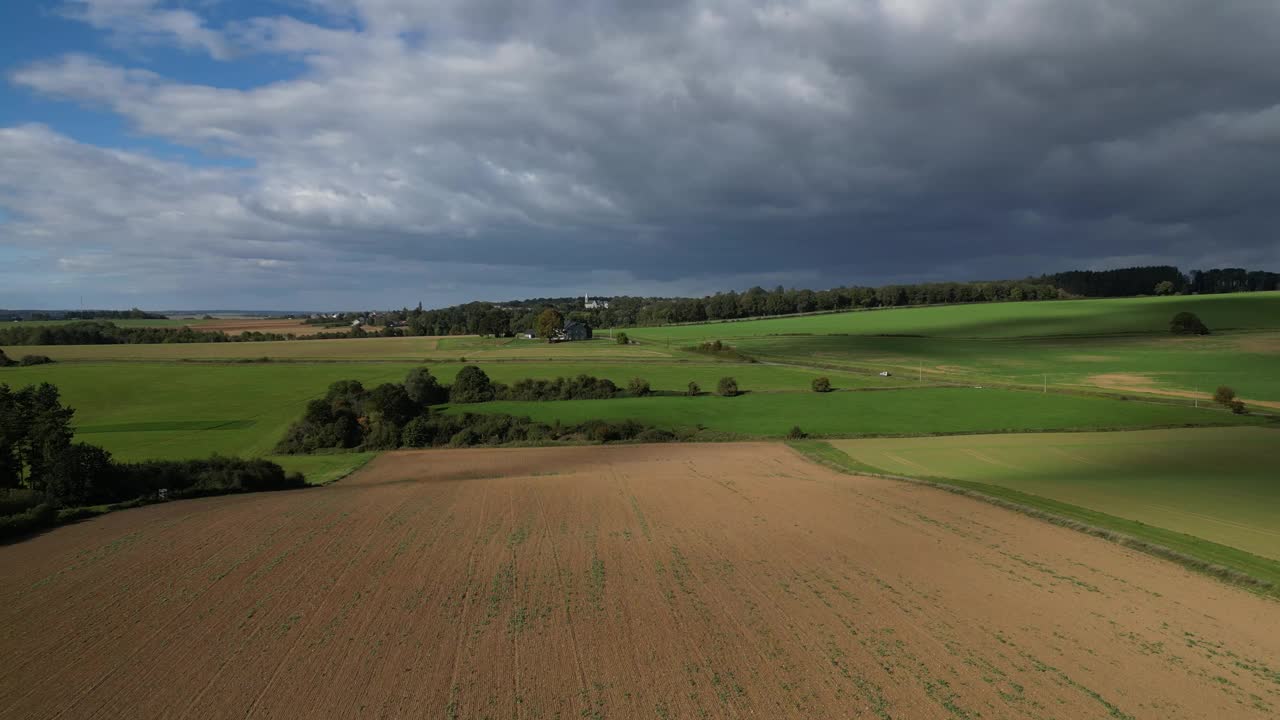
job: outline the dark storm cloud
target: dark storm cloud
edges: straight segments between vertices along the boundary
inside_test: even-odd
[[[117,32],[133,13],[156,35],[172,25],[176,43],[219,55],[284,54],[304,59],[308,71],[296,79],[244,91],[187,85],[158,68],[119,68],[82,55],[47,59],[12,72],[12,81],[36,92],[108,108],[145,135],[253,159],[250,171],[198,169],[74,145],[41,127],[10,128],[0,139],[0,160],[21,155],[58,171],[0,180],[0,205],[18,219],[0,227],[8,243],[40,241],[53,255],[75,257],[87,242],[122,257],[183,230],[176,267],[214,277],[248,263],[262,272],[234,279],[248,292],[273,297],[296,276],[338,277],[343,264],[389,262],[422,269],[381,290],[387,301],[418,289],[413,277],[435,277],[453,300],[556,288],[567,269],[590,269],[613,285],[601,291],[707,291],[762,280],[818,284],[947,277],[993,277],[1133,260],[1277,266],[1280,260],[1280,70],[1280,4],[1250,0],[1224,4],[1202,0],[936,0],[608,3],[371,0],[315,2],[326,27],[286,17],[243,18],[216,28],[202,21],[164,24],[165,3],[99,0],[82,4],[103,30]],[[130,191],[111,214],[92,210],[96,185],[121,175]],[[499,265],[522,280],[518,288],[491,275]],[[172,177],[199,190],[175,200]],[[62,265],[92,282],[92,269],[72,263]]]

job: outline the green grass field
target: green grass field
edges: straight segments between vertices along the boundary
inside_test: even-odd
[[[1280,560],[1280,480],[1275,459],[1280,429],[1243,427],[1135,431],[1131,432],[998,435],[934,438],[887,438],[829,441],[862,465],[890,474],[959,480],[1007,488],[1195,536]]]
[[[1245,399],[1268,402],[1280,401],[1280,374],[1272,370],[1280,364],[1280,332],[1255,332],[1180,338],[1165,336],[1132,336],[1000,339],[935,338],[832,335],[748,338],[737,342],[737,347],[750,355],[771,361],[842,369],[846,372],[872,374],[888,369],[901,379],[914,380],[921,375],[926,382],[1003,383],[1043,385],[1065,389],[1091,387],[1130,392],[1165,392],[1208,399],[1219,384],[1231,385]]]
[[[283,435],[287,426],[301,415],[307,401],[323,394],[330,382],[354,378],[370,386],[385,382],[399,382],[415,364],[395,362],[251,363],[69,362],[0,371],[0,382],[16,386],[47,382],[58,385],[65,403],[75,408],[78,439],[105,447],[121,459],[205,457],[211,453],[257,456],[267,453]],[[631,364],[613,362],[547,363],[529,361],[479,362],[495,381],[509,383],[528,377],[551,378],[585,372],[610,379],[624,388],[632,377],[645,377],[656,391],[683,391],[691,379],[710,389],[728,371],[723,364],[703,362]],[[761,390],[807,390],[815,372],[761,365],[734,365],[730,369],[744,385]],[[825,372],[839,388],[888,385],[879,378]],[[453,382],[461,363],[429,363],[430,370],[445,383]]]
[[[924,388],[920,389],[825,393],[751,393],[737,397],[658,397],[549,402],[495,402],[449,407],[448,412],[506,413],[546,422],[579,423],[590,419],[631,420],[666,428],[704,427],[708,429],[754,437],[784,437],[794,425],[811,434],[830,436],[881,435],[906,435],[1043,430],[1106,429],[1215,424],[1228,425],[1257,422],[1257,418],[1233,416],[1224,411],[1100,398],[995,389],[951,388]]]
[[[642,343],[662,350],[685,348],[706,340],[720,339],[749,355],[765,361],[875,375],[884,369],[899,377],[933,383],[1044,385],[1059,389],[1095,388],[1118,393],[1208,399],[1218,385],[1230,385],[1257,409],[1280,410],[1280,374],[1270,370],[1280,364],[1280,292],[1254,294],[990,304],[850,312],[812,316],[627,330]],[[1174,337],[1167,333],[1168,320],[1183,309],[1197,312],[1216,332],[1208,337]]]
[[[789,318],[765,319],[650,328],[630,328],[625,331],[633,337],[653,343],[693,344],[704,340],[755,337],[784,334],[904,334],[959,338],[1006,338],[1167,332],[1169,319],[1182,310],[1194,311],[1214,331],[1236,330],[1280,329],[1280,292],[1242,294],[1060,301],[992,303],[847,312]]]
[[[374,362],[379,361],[419,362],[423,360],[446,361],[464,357],[469,360],[582,361],[612,361],[625,362],[669,358],[674,354],[660,348],[635,345],[622,346],[604,339],[583,342],[552,344],[528,340],[483,338],[468,336],[452,338],[415,337],[305,340],[258,342],[87,345],[77,346],[11,346],[12,355],[43,354],[61,362],[129,361],[134,362],[211,361],[251,360],[265,357],[277,360]]]

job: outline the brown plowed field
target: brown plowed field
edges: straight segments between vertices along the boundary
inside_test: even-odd
[[[252,331],[267,333],[292,334],[300,336],[313,335],[322,332],[344,332],[350,330],[350,326],[345,324],[338,327],[326,327],[320,324],[308,324],[299,319],[276,318],[225,318],[221,319],[192,322],[191,328],[203,331],[220,331],[228,335],[236,335]],[[382,328],[370,326],[363,328],[370,332],[376,332]]]
[[[459,718],[1266,718],[1280,713],[1280,605],[1155,559],[963,497],[894,481],[844,476],[809,463],[781,444],[739,444],[432,451],[386,454],[356,476],[323,489],[186,501],[120,512],[0,548],[0,718],[263,718],[370,717]]]

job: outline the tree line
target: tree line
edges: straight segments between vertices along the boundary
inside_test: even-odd
[[[338,332],[323,332],[302,336],[269,332],[249,331],[236,335],[229,335],[220,331],[202,331],[188,327],[176,328],[148,327],[121,327],[107,321],[82,321],[58,325],[26,325],[18,324],[0,328],[0,344],[20,346],[27,345],[85,345],[219,343],[359,338],[376,336],[359,328]],[[399,335],[398,331],[389,328],[380,335]]]
[[[402,383],[384,383],[370,389],[354,379],[331,383],[324,396],[309,402],[301,418],[289,428],[275,450],[284,454],[303,454],[332,449],[386,450],[401,447],[460,447],[478,445],[575,441],[600,442],[627,440],[663,442],[678,438],[673,432],[632,422],[591,421],[576,425],[550,424],[504,415],[478,414],[444,414],[434,406],[480,403],[495,400],[545,401],[614,398],[624,392],[611,381],[586,375],[551,380],[523,379],[509,386],[493,382],[481,368],[470,364],[461,369],[452,385],[444,385],[424,367],[412,369]],[[648,382],[638,378],[630,383],[628,392],[635,397],[651,394]],[[735,381],[725,377],[716,392],[729,397],[740,393]],[[690,394],[699,394],[696,384],[690,383]]]
[[[609,299],[609,308],[586,309],[580,298],[539,298],[501,303],[477,302],[430,310],[418,308],[389,311],[378,315],[402,326],[405,335],[461,335],[511,336],[538,328],[539,314],[552,308],[564,321],[578,321],[594,327],[656,326],[668,324],[741,319],[846,310],[971,303],[1037,301],[1086,297],[1117,297],[1185,293],[1214,293],[1273,290],[1280,286],[1280,274],[1238,269],[1195,270],[1186,275],[1175,266],[1148,266],[1099,271],[1071,271],[1022,280],[899,284],[876,287],[849,286],[820,290],[754,287],[743,292],[729,291],[699,298],[672,298],[617,296]]]
[[[58,389],[49,383],[14,389],[0,383],[0,538],[20,534],[76,517],[73,508],[133,501],[162,494],[171,498],[248,491],[271,490],[306,486],[300,474],[287,475],[279,465],[268,461],[218,457],[202,460],[125,463],[116,462],[108,451],[90,444],[73,442],[74,409],[63,405]]]
[[[83,320],[102,319],[106,320],[121,319],[151,319],[160,320],[169,319],[165,315],[144,311],[135,307],[129,310],[75,310],[53,311],[9,310],[0,309],[0,319],[9,320],[26,320],[39,321],[62,320]]]
[[[1263,271],[1251,271],[1240,268],[1226,268],[1206,270],[1193,270],[1185,275],[1178,267],[1165,265],[1123,268],[1100,271],[1072,271],[1043,276],[1041,280],[1051,284],[1072,296],[1085,297],[1127,297],[1144,295],[1201,294],[1216,294],[1241,292],[1271,291],[1280,289],[1280,274]]]

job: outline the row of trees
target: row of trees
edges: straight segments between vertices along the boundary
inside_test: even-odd
[[[572,439],[594,441],[641,439],[656,442],[672,439],[671,433],[633,423],[590,422],[577,425],[546,424],[503,415],[448,415],[432,410],[435,405],[477,403],[497,399],[545,400],[613,398],[619,391],[612,381],[585,376],[552,380],[522,380],[509,387],[493,382],[478,366],[465,366],[451,385],[443,385],[425,368],[413,368],[402,383],[385,383],[370,390],[354,379],[332,383],[323,397],[309,402],[302,418],[291,426],[276,451],[288,454],[310,453],[326,449],[353,449],[380,450],[401,447],[464,446],[518,442],[550,442]]]
[[[26,320],[39,321],[83,319],[81,320],[99,319],[109,320],[116,319],[169,319],[164,315],[148,312],[135,308],[128,310],[89,310],[43,311],[0,310],[0,319],[7,320]]]
[[[107,321],[83,321],[57,325],[26,325],[18,324],[0,328],[0,344],[17,345],[95,345],[118,344],[168,344],[244,342],[354,338],[380,336],[395,336],[402,333],[393,328],[386,328],[375,334],[357,327],[337,332],[324,332],[301,336],[269,332],[249,331],[236,335],[229,335],[220,331],[203,331],[190,328],[132,327],[121,327]]]
[[[1272,291],[1280,289],[1280,273],[1261,271],[1250,271],[1240,268],[1202,270],[1193,270],[1187,278],[1187,291],[1200,294],[1216,294],[1238,292]]]
[[[701,298],[612,297],[608,308],[585,309],[579,298],[550,298],[502,303],[476,302],[434,310],[406,309],[381,314],[391,322],[402,323],[407,335],[445,335],[468,334],[510,336],[533,329],[538,337],[547,337],[552,329],[562,327],[566,321],[577,321],[595,327],[644,326],[757,317],[823,311],[933,304],[1056,299],[1060,295],[1053,286],[1033,281],[1002,281],[975,283],[941,283],[885,286],[880,288],[846,287],[818,291],[777,287],[772,290],[755,287],[741,293],[732,291]]]

